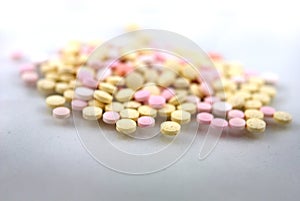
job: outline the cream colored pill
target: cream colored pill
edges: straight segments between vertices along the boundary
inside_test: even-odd
[[[128,134],[130,134],[136,131],[136,122],[130,119],[121,119],[116,122],[116,130],[121,133]]]
[[[98,90],[94,91],[94,95],[93,93],[94,98],[103,103],[111,103],[113,99],[113,97],[108,93],[104,91]]]
[[[259,101],[264,105],[268,105],[271,101],[271,99],[269,95],[264,93],[255,93],[252,95],[252,99],[254,100],[258,100]]]
[[[139,112],[137,110],[131,109],[124,109],[120,111],[120,115],[122,119],[131,119],[135,121],[137,121],[137,120],[139,116]]]
[[[37,87],[40,92],[48,94],[51,93],[53,93],[55,88],[55,81],[46,79],[42,79],[37,82]]]
[[[180,124],[186,124],[190,122],[191,120],[191,115],[190,113],[183,110],[177,110],[171,113],[171,120]]]
[[[128,74],[125,79],[125,83],[127,87],[132,89],[135,90],[136,90],[142,87],[144,82],[144,79],[142,75],[138,73],[134,72],[132,72]]]
[[[251,118],[246,121],[246,126],[248,131],[252,133],[260,133],[264,132],[266,127],[266,123],[262,120],[257,118]]]
[[[130,101],[126,102],[123,104],[125,108],[137,109],[137,108],[141,106],[141,103],[140,103],[136,101]]]
[[[172,112],[173,112],[177,109],[176,108],[174,105],[170,104],[165,104],[164,107],[159,110],[158,111],[159,115],[163,117],[170,117]]]
[[[67,102],[71,102],[74,97],[75,93],[74,90],[69,89],[69,90],[64,91],[63,95]]]
[[[125,102],[129,101],[133,98],[135,91],[129,88],[125,88],[120,90],[115,94],[115,98],[120,102]]]
[[[276,91],[275,87],[267,85],[265,85],[261,87],[259,91],[262,93],[268,94],[271,98],[274,98],[277,92]]]
[[[276,122],[283,124],[287,124],[291,122],[292,122],[292,117],[289,113],[281,111],[278,111],[274,113],[273,117]]]
[[[62,106],[65,104],[66,100],[63,96],[57,95],[53,95],[46,98],[46,103],[49,107],[54,108]]]
[[[147,116],[156,117],[157,113],[157,110],[154,109],[146,105],[143,105],[138,108],[138,112],[140,113],[140,116]]]
[[[169,103],[176,106],[182,103],[186,100],[186,96],[183,94],[177,94],[179,95],[175,95],[170,99],[169,99],[168,103]]]
[[[159,77],[157,81],[158,85],[164,87],[168,87],[172,84],[174,83],[176,76],[176,74],[174,72],[167,70],[168,71],[164,71]]]
[[[249,119],[254,118],[263,119],[264,117],[263,111],[262,113],[261,111],[254,109],[247,109],[249,110],[245,110],[245,112],[244,112],[246,120]]]
[[[112,111],[119,112],[124,109],[124,105],[121,103],[117,102],[113,102],[105,106],[105,111]]]
[[[197,110],[196,104],[192,103],[183,103],[177,106],[178,111],[179,110],[183,110],[188,112],[192,114],[195,114]]]
[[[125,81],[123,77],[119,76],[110,76],[106,78],[106,82],[116,86],[123,86],[125,83]]]
[[[101,82],[99,84],[99,89],[103,91],[107,92],[111,94],[115,93],[117,91],[117,87],[109,83]]]
[[[262,103],[260,101],[256,100],[249,100],[245,102],[245,109],[255,109],[259,110],[262,106]]]
[[[160,127],[160,132],[165,135],[174,136],[178,134],[180,132],[181,128],[180,124],[176,123],[178,122],[169,121],[165,121],[167,122],[163,122]]]
[[[177,78],[174,82],[174,84],[173,84],[175,88],[181,89],[188,88],[190,83],[190,81],[188,79],[184,78]]]
[[[101,118],[102,116],[102,112],[104,111],[100,108],[95,106],[87,106],[89,107],[85,107],[82,111],[83,118],[87,120],[97,120]]]
[[[149,91],[151,95],[160,95],[160,88],[158,86],[157,87],[155,83],[146,83],[144,87],[143,86],[143,90]]]
[[[98,100],[93,99],[88,101],[88,106],[94,106],[99,107],[103,109],[105,106],[105,104],[98,101]]]

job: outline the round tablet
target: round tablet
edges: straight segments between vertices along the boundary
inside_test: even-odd
[[[292,121],[292,117],[289,113],[281,111],[278,111],[274,113],[273,117],[276,122],[283,124],[287,124],[291,122]]]
[[[252,95],[252,99],[254,100],[258,100],[259,101],[264,105],[268,105],[271,101],[271,99],[269,95],[264,93],[258,92],[260,93],[255,93]]]
[[[53,93],[54,91],[55,85],[55,81],[46,79],[40,79],[39,81],[38,79],[37,86],[38,90],[43,93]]]
[[[238,129],[244,129],[246,125],[246,121],[244,119],[240,118],[233,118],[229,120],[229,125],[231,128]]]
[[[264,117],[263,111],[262,113],[261,111],[254,109],[249,109],[244,111],[246,120],[247,119],[254,118],[263,119]]]
[[[154,95],[150,96],[148,102],[151,107],[155,109],[159,109],[163,108],[164,104],[165,106],[166,100],[164,97],[160,96],[152,96]]]
[[[87,120],[97,120],[101,118],[102,116],[102,109],[98,107],[94,106],[87,106],[89,107],[85,107],[82,111],[83,118]]]
[[[132,72],[128,74],[125,79],[125,83],[127,87],[132,89],[135,90],[136,90],[142,87],[144,82],[144,79],[142,75],[138,73],[134,72]]]
[[[65,98],[67,102],[71,102],[75,95],[75,94],[74,90],[69,89],[69,90],[64,91],[63,95]]]
[[[113,102],[111,103],[106,105],[105,107],[105,111],[112,111],[119,112],[124,109],[124,105],[121,103],[117,102]]]
[[[22,74],[26,72],[31,72],[35,71],[35,66],[32,64],[24,64],[20,66],[19,70],[20,74]]]
[[[95,89],[98,87],[98,81],[93,78],[86,78],[82,80],[82,84],[85,86],[90,88]]]
[[[188,102],[196,104],[200,102],[200,98],[194,95],[188,95],[186,98],[186,102]]]
[[[104,109],[105,105],[105,104],[98,101],[94,99],[88,101],[88,106],[94,106],[99,107],[103,109]]]
[[[94,98],[103,103],[111,103],[113,99],[113,97],[108,93],[104,91],[98,90],[94,91],[94,95],[93,93]]]
[[[175,105],[178,105],[182,103],[186,100],[186,95],[182,94],[177,94],[175,95],[171,98],[169,99],[168,103]]]
[[[144,128],[153,127],[155,124],[155,119],[152,117],[148,116],[144,116],[139,118],[138,117],[137,123],[138,121],[138,126]]]
[[[181,127],[177,122],[170,121],[166,121],[161,124],[160,129],[161,133],[165,135],[173,136],[177,135],[180,131]]]
[[[221,101],[219,97],[211,96],[209,96],[205,98],[204,101],[205,102],[211,104],[215,104],[213,103],[220,102]]]
[[[38,74],[36,72],[32,71],[27,71],[29,72],[23,72],[21,76],[21,78],[25,83],[29,85],[33,85],[36,84],[37,80],[38,82]]]
[[[69,117],[70,117],[70,109],[66,107],[58,107],[54,109],[53,109],[52,113],[53,117],[54,117],[58,119],[65,119]]]
[[[186,124],[190,122],[191,120],[191,115],[190,113],[183,110],[177,110],[171,113],[171,120],[180,124]]]
[[[251,118],[246,121],[246,126],[248,131],[252,133],[260,133],[264,132],[266,127],[266,123],[262,120],[257,118]]]
[[[218,128],[226,128],[228,126],[228,122],[224,119],[220,118],[214,118],[211,122],[210,126],[211,125]]]
[[[146,105],[143,105],[138,108],[138,112],[140,113],[140,116],[150,116],[155,118],[157,114],[157,110],[154,109]]]
[[[75,95],[76,95],[75,97],[82,100],[87,100],[87,101],[92,99],[94,94],[94,90],[91,89],[86,87],[77,87],[75,90]]]
[[[264,115],[264,117],[273,117],[273,116],[276,111],[273,107],[268,106],[264,106],[260,108],[260,110]]]
[[[135,100],[141,102],[147,101],[150,96],[150,92],[146,90],[140,90],[136,92],[135,91],[134,98]]]
[[[274,98],[277,92],[276,91],[275,87],[267,85],[264,86],[263,85],[260,89],[260,92],[263,93],[267,94],[272,98]]]
[[[232,109],[232,105],[226,102],[222,102],[224,101],[220,102],[217,102],[212,105],[212,110],[213,114],[214,114],[218,116],[226,116],[228,112]]]
[[[103,122],[107,123],[108,124],[115,124],[120,118],[120,116],[118,112],[112,111],[108,111],[104,113],[102,119],[103,117]]]
[[[198,104],[197,102],[197,108],[198,112],[205,112],[210,113],[212,109],[212,108],[211,104],[203,102],[199,102]]]
[[[121,119],[116,122],[116,130],[121,133],[128,134],[130,134],[136,131],[136,122],[130,119]]]
[[[69,84],[64,82],[58,82],[57,84],[56,82],[55,91],[55,92],[59,94],[63,94],[64,92],[65,91],[69,89]]]
[[[260,101],[256,100],[250,100],[246,101],[245,105],[245,109],[258,109],[258,110],[262,107],[262,103]]]
[[[71,106],[73,110],[78,111],[82,111],[83,109],[84,108],[88,105],[86,101],[80,100],[72,100],[71,102]]]
[[[52,96],[48,96],[46,99],[46,103],[49,107],[53,108],[62,106],[64,105],[66,101],[64,97],[59,95],[50,95]]]
[[[245,103],[245,96],[241,95],[238,95],[236,94],[227,98],[227,102],[232,105],[232,108],[237,109],[242,109],[244,107]],[[251,96],[250,93],[249,96]]]
[[[192,114],[195,114],[197,110],[196,104],[187,102],[188,103],[183,103],[178,106],[177,107],[178,110],[183,110],[188,112]]]
[[[243,119],[244,117],[245,116],[243,111],[239,110],[232,110],[228,112],[228,119],[236,118],[240,118]]]
[[[124,89],[120,89],[115,95],[115,98],[120,102],[125,102],[129,101],[133,98],[134,92],[135,94],[134,90],[133,90],[129,88],[122,88]]]
[[[176,107],[174,105],[170,104],[165,104],[164,107],[159,110],[158,111],[159,115],[163,117],[167,117],[171,116],[172,115],[170,114],[176,110]]]
[[[139,116],[139,112],[137,110],[131,109],[124,109],[120,111],[120,115],[122,119],[131,119],[136,121],[137,120]]]
[[[100,83],[99,84],[99,89],[107,92],[111,94],[115,93],[117,89],[117,87],[109,83],[102,82]]]
[[[212,114],[206,112],[202,112],[196,115],[198,116],[196,118],[198,123],[203,124],[210,124],[213,118],[214,118]]]

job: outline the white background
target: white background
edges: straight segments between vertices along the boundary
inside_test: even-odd
[[[6,201],[31,200],[60,200],[64,201],[85,200],[214,200],[298,200],[299,195],[300,177],[299,173],[300,163],[299,110],[299,86],[300,15],[296,1],[192,1],[188,0],[176,2],[168,1],[92,1],[66,0],[38,1],[34,0],[20,1],[1,1],[0,12],[0,112],[0,200]],[[169,30],[183,35],[195,41],[204,49],[221,52],[229,59],[240,60],[249,68],[261,71],[274,71],[280,75],[279,94],[273,105],[277,108],[291,112],[294,117],[294,123],[288,128],[275,127],[269,128],[262,139],[252,140],[245,138],[223,138],[212,154],[204,161],[197,161],[199,145],[203,138],[199,137],[189,152],[177,163],[166,170],[152,175],[134,176],[120,174],[105,168],[92,159],[80,144],[74,127],[70,121],[64,124],[54,121],[46,110],[42,97],[35,91],[24,87],[18,77],[17,64],[9,61],[8,56],[12,50],[19,49],[30,52],[49,52],[71,39],[89,40],[98,39],[106,40],[121,33],[123,25],[134,22],[143,27]]]

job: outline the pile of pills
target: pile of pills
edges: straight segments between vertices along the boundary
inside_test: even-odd
[[[97,61],[87,62],[89,54],[96,48],[98,44],[83,43],[72,41],[60,50],[56,57],[38,64],[25,64],[20,67],[21,78],[26,84],[36,86],[39,92],[46,96],[46,104],[52,111],[53,117],[60,119],[70,118],[70,112],[81,112],[84,119],[95,121],[102,121],[107,124],[113,124],[118,132],[128,134],[135,132],[137,127],[146,128],[155,126],[156,118],[160,117],[166,119],[160,125],[160,130],[163,135],[176,136],[180,131],[182,126],[192,121],[198,122],[200,126],[207,125],[220,128],[228,128],[233,132],[261,133],[265,131],[268,121],[273,119],[280,124],[289,124],[292,120],[291,115],[283,111],[277,111],[269,105],[276,94],[276,84],[278,77],[272,73],[260,74],[246,71],[241,64],[224,60],[220,55],[216,54],[209,55],[219,75],[210,85],[200,77],[199,71],[181,59],[159,52],[147,50],[135,52],[124,55],[116,60],[109,54]]]

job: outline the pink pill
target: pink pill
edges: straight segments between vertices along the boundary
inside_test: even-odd
[[[53,117],[57,118],[58,119],[65,119],[69,117],[70,117],[70,109],[66,107],[58,107],[52,110],[54,111],[52,113]]]
[[[273,107],[268,106],[264,106],[260,108],[260,111],[263,112],[264,116],[267,117],[273,117],[273,116],[276,111]]]
[[[92,79],[94,75],[93,74],[91,71],[89,71],[81,69],[82,70],[79,70],[77,74],[77,78],[81,81],[85,80],[83,79],[88,79],[88,78]]]
[[[35,85],[38,79],[38,74],[36,72],[32,71],[30,72],[24,72],[21,77],[21,78],[24,82],[25,83],[29,85]]]
[[[82,84],[87,87],[94,89],[96,89],[98,86],[98,81],[92,78],[85,78],[87,79],[83,79]]]
[[[212,96],[209,96],[205,98],[204,101],[205,102],[210,104],[214,104],[214,103],[222,101],[220,99],[220,98]]]
[[[146,90],[141,90],[137,91],[134,95],[134,97],[136,101],[143,102],[148,100],[150,96],[150,92]]]
[[[203,112],[196,115],[198,116],[196,118],[198,123],[203,124],[210,124],[213,118],[214,118],[212,114],[205,112]]]
[[[233,118],[229,120],[229,125],[231,128],[238,129],[243,129],[245,128],[246,122],[244,119],[240,118]]]
[[[148,102],[151,107],[155,109],[159,109],[163,108],[166,102],[166,99],[162,96],[150,96],[148,100]]]
[[[35,71],[35,66],[32,64],[24,64],[20,66],[19,70],[20,74],[23,74],[25,72]]]
[[[244,117],[244,112],[243,112],[240,110],[232,110],[228,112],[228,119],[236,118],[240,118],[243,119]]]
[[[198,104],[197,102],[197,108],[198,112],[205,112],[210,113],[212,109],[212,108],[211,104],[203,102],[199,102]]]
[[[103,122],[107,123],[108,124],[114,124],[120,119],[120,115],[116,112],[114,111],[108,111],[104,113],[103,116]]]
[[[171,88],[166,88],[166,90],[165,88],[161,94],[161,96],[165,98],[167,100],[168,100],[174,96],[175,94],[175,90]]]
[[[266,73],[262,73],[261,76],[265,81],[267,84],[276,85],[278,83],[279,77],[277,74],[270,72],[264,72]]]
[[[89,104],[85,101],[81,100],[72,100],[71,105],[73,110],[77,111],[81,111]]]
[[[144,116],[139,118],[138,119],[138,126],[143,128],[152,127],[155,125],[155,119],[152,117],[148,116]]]
[[[224,128],[228,127],[228,122],[224,119],[219,118],[215,118],[211,121],[211,125],[218,128]]]
[[[24,55],[22,51],[18,50],[17,50],[13,52],[12,52],[10,56],[12,60],[16,60],[16,61],[24,59]]]

